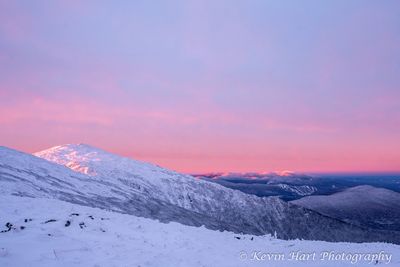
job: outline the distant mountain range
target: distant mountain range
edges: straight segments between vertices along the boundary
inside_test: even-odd
[[[362,185],[368,185],[381,188],[385,188],[396,192],[400,192],[400,174],[328,174],[308,175],[285,171],[277,173],[216,173],[194,174],[195,177],[219,184],[229,188],[236,189],[249,194],[253,194],[261,197],[268,196],[276,196],[284,200],[289,201],[299,199],[305,196],[312,195],[328,195],[340,192],[349,188]]]
[[[377,231],[350,224],[282,200],[277,197],[259,197],[228,188],[220,185],[168,170],[152,164],[121,157],[87,145],[80,144],[59,146],[32,155],[20,152],[4,147],[0,147],[0,194],[5,195],[12,195],[37,198],[53,198],[77,204],[105,209],[168,222],[173,221],[188,225],[197,226],[204,225],[210,229],[260,235],[276,233],[279,239],[299,239],[354,242],[381,241],[400,243],[400,236],[398,232]]]
[[[195,177],[222,185],[226,187],[242,191],[242,192],[256,195],[260,197],[271,196],[277,196],[284,200],[290,200],[297,199],[304,196],[310,195],[318,191],[317,187],[314,186],[315,182],[315,178],[302,174],[297,174],[290,172],[286,172],[282,173],[231,173],[225,174],[221,173],[201,174],[194,174]]]

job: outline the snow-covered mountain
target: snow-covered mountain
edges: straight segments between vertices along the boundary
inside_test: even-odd
[[[361,244],[341,243],[331,243],[322,241],[278,240],[268,235],[262,236],[243,235],[209,230],[202,227],[191,227],[176,223],[165,224],[152,220],[100,209],[87,207],[53,199],[34,198],[0,195],[0,266],[20,267],[33,266],[47,267],[62,266],[102,266],[183,267],[194,266],[213,267],[270,266],[283,267],[292,266],[299,267],[312,266],[316,267],[359,266],[400,266],[399,246],[385,243],[365,243]],[[344,251],[345,257],[340,256]]]
[[[283,172],[261,173],[216,173],[194,174],[195,177],[222,185],[226,187],[242,191],[242,192],[256,195],[260,197],[269,196],[277,196],[284,200],[292,200],[316,193],[319,189],[314,185],[318,179],[304,174],[300,174],[288,171]]]
[[[292,185],[280,183],[279,184],[275,185],[282,189],[288,192],[294,193],[300,196],[307,196],[312,194],[316,192],[317,190],[317,188],[313,186],[307,185]]]
[[[395,192],[387,189],[374,187],[367,185],[353,187],[331,195],[323,196],[308,196],[291,202],[296,204],[316,211],[331,217],[336,218],[355,224],[367,227],[380,229],[400,231],[400,193]]]
[[[233,232],[259,235],[277,233],[278,238],[289,239],[297,238],[315,240],[362,242],[367,241],[383,241],[400,243],[399,234],[373,231],[360,228],[283,201],[275,197],[263,198],[247,194],[189,176],[177,173],[151,164],[117,156],[87,145],[66,145],[56,147],[37,153],[38,157],[2,147],[0,151],[0,191],[2,195],[9,194],[24,196],[54,198],[78,204],[112,210],[128,214],[155,219],[165,222],[173,221],[188,225],[197,226],[205,225],[208,229],[228,230]]]

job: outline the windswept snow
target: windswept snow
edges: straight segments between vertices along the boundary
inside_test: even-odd
[[[203,227],[192,227],[172,222],[167,224],[152,220],[73,204],[55,200],[0,195],[0,230],[5,230],[0,235],[0,266],[24,267],[29,266],[51,267],[56,266],[135,266],[174,267],[201,266],[205,267],[276,266],[294,266],[298,267],[311,266],[376,266],[400,266],[400,246],[382,243],[365,243],[361,244],[339,243],[331,243],[319,241],[302,241],[296,240],[288,241],[278,240],[268,235],[263,236],[243,235],[209,230]],[[336,260],[327,253],[339,256]]]

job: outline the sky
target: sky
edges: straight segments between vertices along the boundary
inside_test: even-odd
[[[52,1],[14,1],[0,0],[0,145],[28,152],[36,152],[59,144],[86,143],[122,155],[155,163],[181,172],[263,172],[289,170],[303,172],[373,172],[400,171],[400,1],[336,0],[273,1],[261,0],[239,1],[78,1],[72,0]]]

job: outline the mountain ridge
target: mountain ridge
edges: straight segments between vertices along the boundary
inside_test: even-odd
[[[318,212],[322,214],[364,227],[379,229],[400,231],[400,193],[388,189],[375,187],[368,185],[362,185],[349,188],[337,193],[330,195],[323,195],[309,196],[290,202]]]
[[[277,233],[278,237],[284,239],[300,239],[355,242],[380,241],[399,243],[399,237],[385,232],[376,232],[359,228],[283,201],[275,197],[261,198],[192,177],[167,170],[152,164],[143,164],[108,153],[103,150],[72,149],[70,144],[68,147],[58,146],[57,151],[67,151],[69,161],[65,161],[66,166],[70,162],[78,163],[68,168],[41,158],[12,150],[0,149],[0,174],[1,190],[11,194],[27,195],[59,199],[78,204],[112,210],[137,216],[155,219],[165,222],[174,221],[193,226],[205,225],[208,229],[229,231],[260,235]],[[49,159],[56,154],[43,152],[38,154]],[[112,158],[109,162],[101,162],[100,158]],[[87,171],[90,175],[71,170],[72,167],[82,172]],[[82,162],[82,158],[88,159]]]

